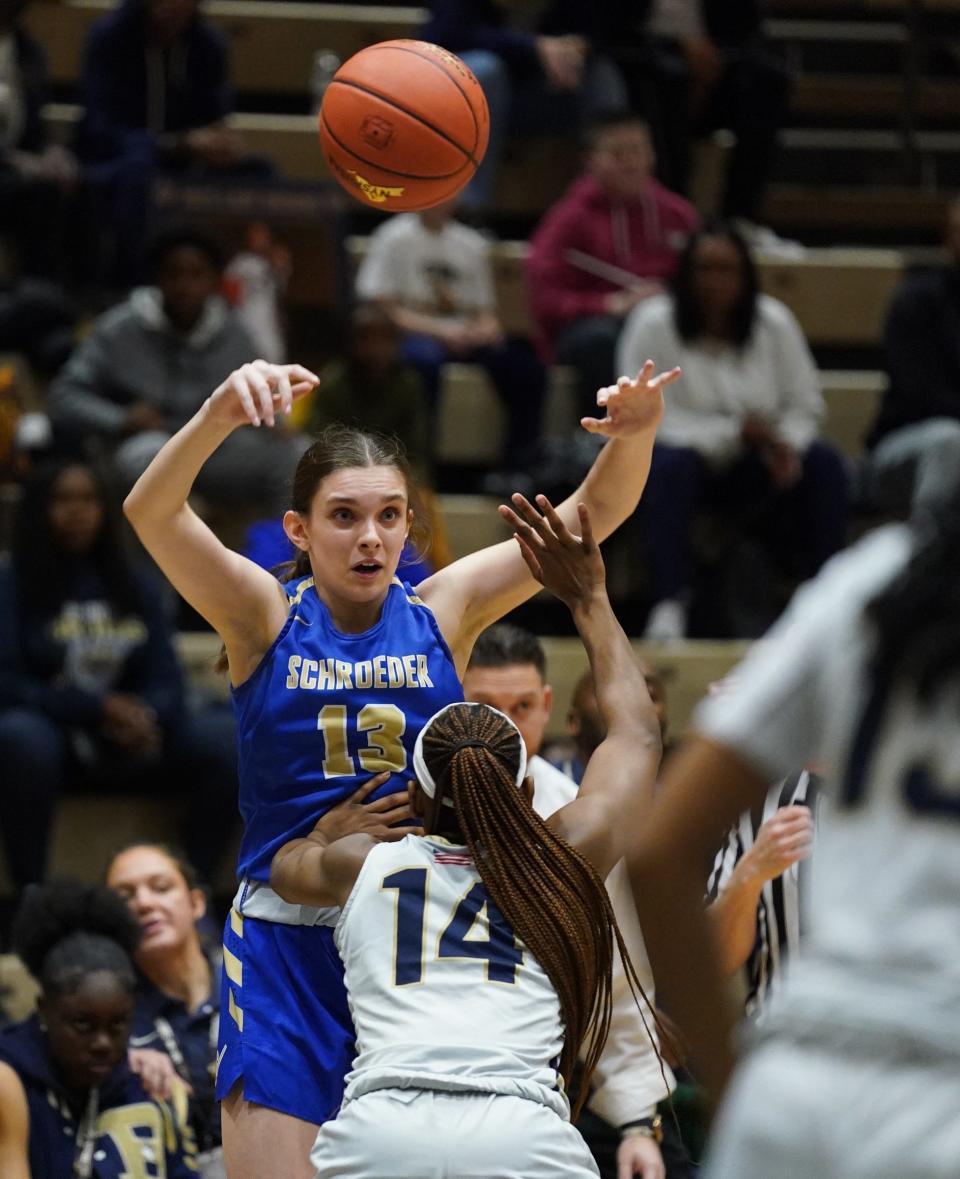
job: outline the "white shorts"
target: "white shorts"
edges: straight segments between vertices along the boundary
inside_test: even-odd
[[[757,1048],[738,1071],[711,1137],[703,1179],[903,1179],[908,1176],[926,1179],[955,1179],[960,1173],[960,1069],[943,1059],[905,1061],[831,1052],[826,1048],[770,1041]]]
[[[572,1125],[545,1106],[528,1099],[502,1095],[405,1089],[386,1089],[368,1093],[347,1104],[335,1120],[323,1124],[310,1157],[321,1179],[534,1179],[597,1179],[599,1172],[582,1137]]]

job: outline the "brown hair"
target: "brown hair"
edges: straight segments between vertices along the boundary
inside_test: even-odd
[[[616,940],[633,993],[646,999],[624,944],[603,882],[588,860],[543,822],[514,783],[520,756],[520,736],[501,714],[483,705],[467,704],[448,709],[423,733],[423,758],[437,785],[428,830],[443,820],[442,799],[449,795],[460,831],[491,899],[548,976],[558,995],[566,1038],[558,1069],[568,1087],[581,1046],[585,1044],[583,1072],[573,1119],[578,1115],[607,1037],[611,1018],[613,946]]]
[[[103,880],[105,884],[114,862],[121,856],[136,849],[142,848],[158,852],[166,857],[175,867],[184,880],[189,890],[200,889],[204,887],[199,874],[184,852],[177,848],[161,841],[136,840],[122,846],[111,855],[103,874]]]
[[[340,470],[381,466],[392,467],[400,473],[405,483],[408,505],[414,514],[410,537],[420,552],[425,551],[429,544],[429,523],[416,480],[402,444],[397,438],[336,423],[326,426],[299,459],[292,481],[291,509],[303,515],[308,515],[314,497],[323,480],[329,475]],[[308,552],[298,549],[293,558],[270,570],[282,583],[310,575],[311,570]],[[214,669],[219,672],[227,671],[228,665],[225,648],[221,647]]]

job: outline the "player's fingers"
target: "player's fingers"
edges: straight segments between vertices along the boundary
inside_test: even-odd
[[[360,803],[379,787],[383,785],[391,776],[391,771],[385,771],[370,778],[351,794],[348,801],[354,803]]]
[[[414,817],[412,809],[409,804],[402,804],[389,809],[378,815],[384,826],[392,827],[399,823]]]
[[[231,386],[238,398],[245,415],[251,424],[258,427],[261,421],[258,407],[242,371],[236,371],[231,380]]]
[[[535,497],[537,506],[543,514],[544,520],[559,541],[566,545],[575,545],[578,541],[545,495],[539,494]]]
[[[286,373],[281,370],[277,375],[276,380],[276,387],[273,394],[274,401],[278,403],[278,407],[281,413],[289,414],[292,409],[293,401],[293,395],[291,385]]]
[[[379,815],[397,806],[405,805],[407,801],[407,790],[402,790],[395,793],[378,798],[373,802],[363,804],[363,809],[367,811],[369,815]],[[381,776],[385,779],[389,777],[389,773]]]
[[[295,384],[304,383],[315,386],[320,383],[320,378],[310,370],[299,364],[287,364],[289,365],[276,366],[284,371],[289,379]]]
[[[648,382],[655,371],[655,364],[653,360],[648,358],[643,364],[638,372],[634,382],[629,382],[629,378],[620,378],[626,380],[630,383],[637,385]]]
[[[244,365],[244,374],[252,393],[258,402],[261,418],[267,426],[272,427],[275,423],[275,418],[271,387],[269,382],[263,374],[252,364]]]
[[[682,375],[682,371],[679,366],[675,367],[660,374],[649,382],[654,387],[661,390],[675,381]]]
[[[521,493],[516,493],[511,497],[513,506],[511,510],[512,519],[511,524],[519,534],[527,539],[529,544],[542,547],[543,541],[538,532],[543,523],[540,515]]]
[[[586,504],[582,503],[577,503],[577,510],[583,548],[587,551],[591,551],[595,546],[595,542],[588,508]]]
[[[612,435],[612,423],[607,419],[599,419],[591,417],[584,417],[580,419],[580,426],[592,434],[597,434],[607,436]]]
[[[498,508],[499,513],[502,517],[515,533],[523,533],[532,532],[524,520],[522,520],[510,506],[501,504]]]
[[[539,561],[534,551],[518,533],[514,533],[514,538],[517,542],[521,553],[521,555],[534,579],[539,583],[543,583],[543,572]]]

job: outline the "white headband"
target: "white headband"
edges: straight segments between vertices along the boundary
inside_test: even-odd
[[[426,795],[432,799],[436,794],[436,783],[425,762],[423,754],[423,738],[430,726],[452,708],[466,707],[476,709],[482,708],[502,718],[517,734],[520,752],[520,760],[515,781],[517,787],[521,786],[526,776],[527,766],[527,756],[524,741],[515,723],[504,713],[490,705],[460,702],[454,702],[441,709],[426,721],[416,739],[413,754],[413,770],[419,785]],[[465,744],[488,747],[486,742],[471,740]],[[444,797],[441,804],[452,807],[453,804],[449,797]]]

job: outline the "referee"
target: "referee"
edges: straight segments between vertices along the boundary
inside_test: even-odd
[[[748,1018],[759,1018],[768,999],[778,985],[789,956],[795,953],[804,929],[804,905],[809,865],[805,863],[812,849],[820,781],[806,769],[777,784],[768,793],[761,810],[745,812],[730,830],[715,860],[707,885],[707,898],[724,974],[731,976],[742,970],[745,987],[745,1012]]]

